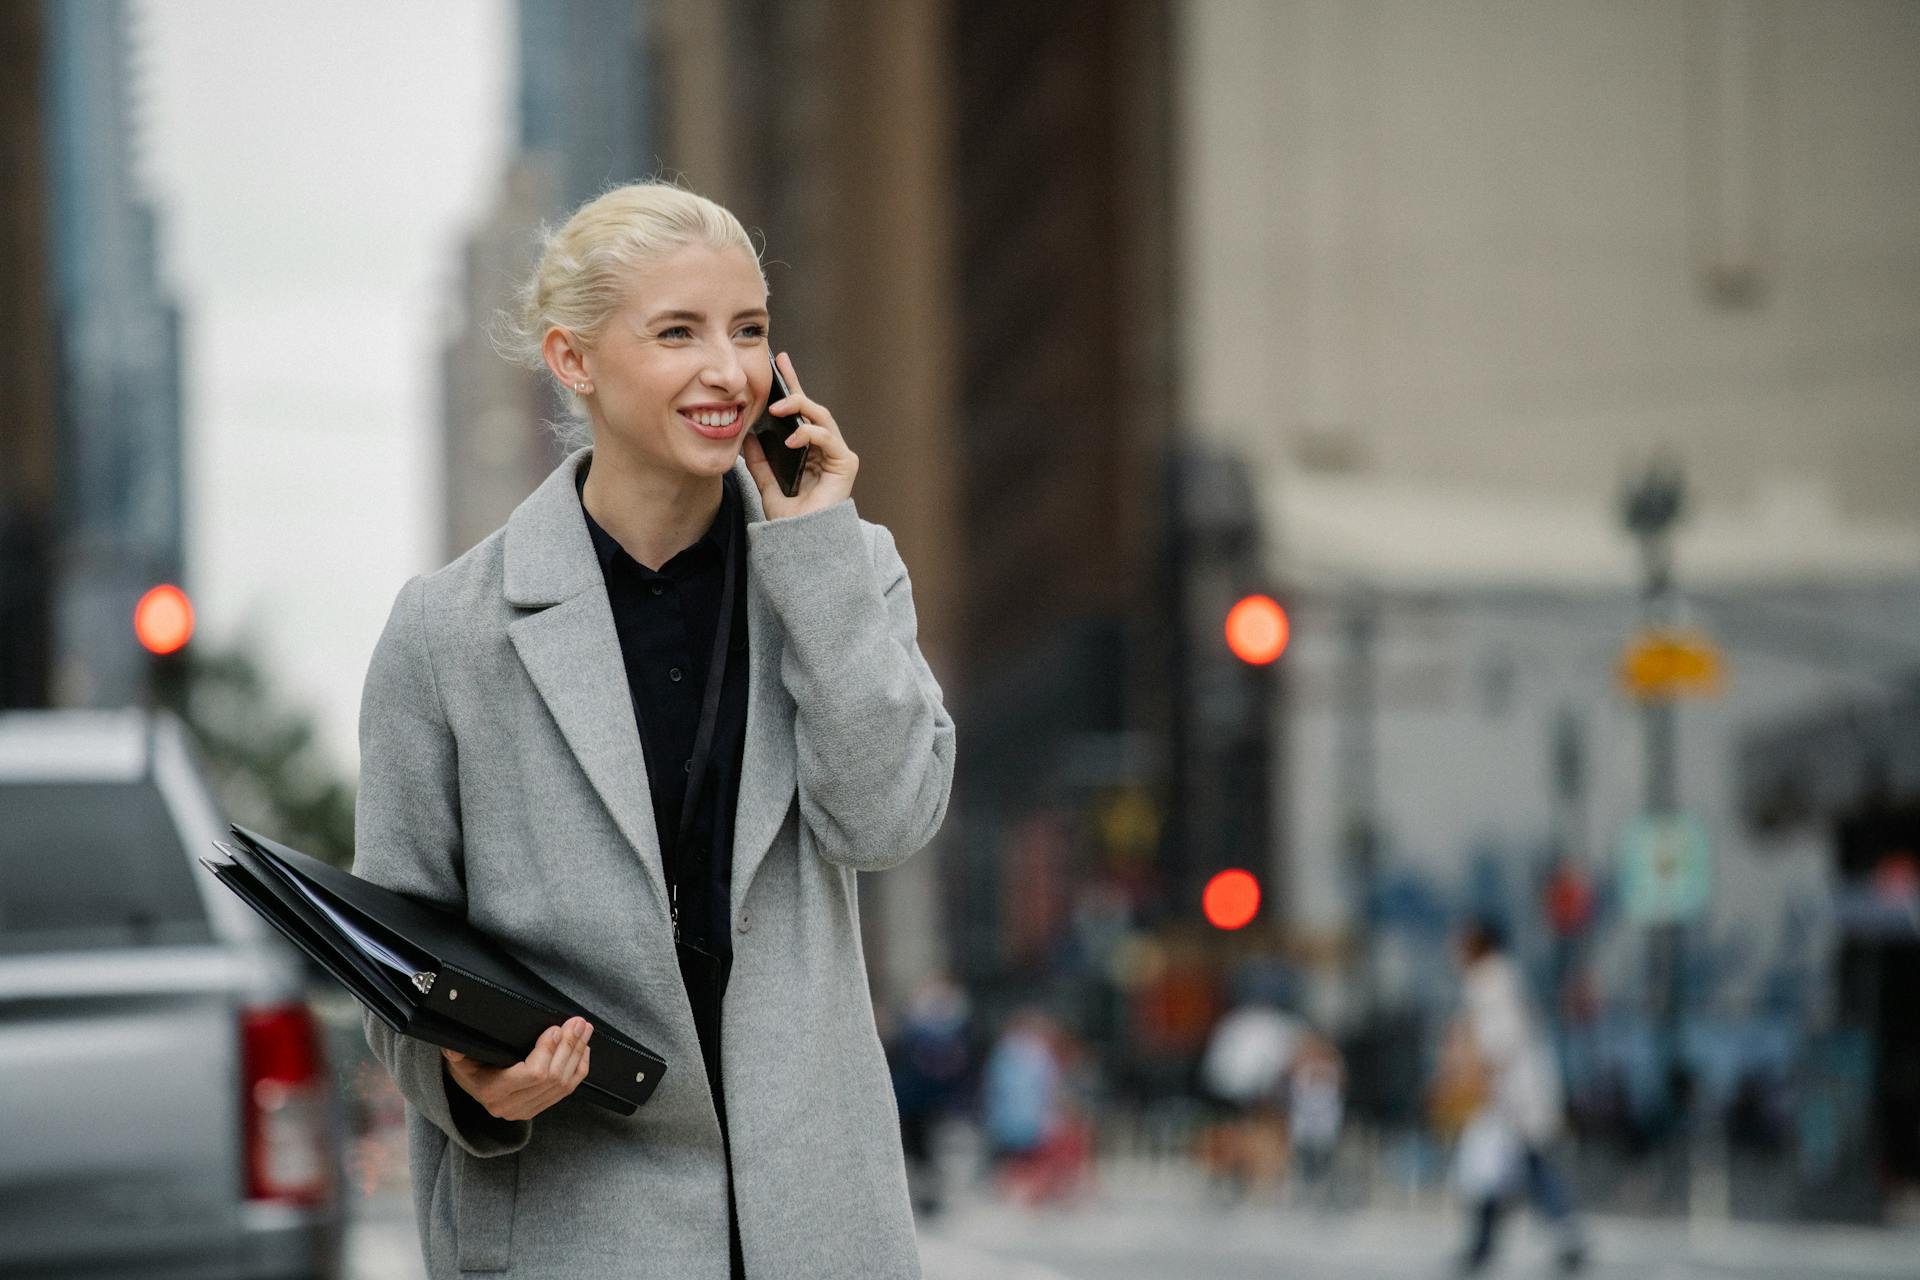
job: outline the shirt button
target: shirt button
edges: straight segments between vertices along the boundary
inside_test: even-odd
[[[679,683],[683,678],[683,673],[680,668],[676,667],[669,670],[669,678],[672,682]]]
[[[738,930],[742,935],[750,932],[752,925],[751,911],[747,908],[742,908],[738,922]]]
[[[655,583],[651,585],[650,590],[651,594],[656,597],[662,595],[664,591],[664,584]]]

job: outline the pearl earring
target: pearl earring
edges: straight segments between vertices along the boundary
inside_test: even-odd
[[[589,384],[585,382],[578,382],[573,385],[576,392],[584,394],[589,390]]]

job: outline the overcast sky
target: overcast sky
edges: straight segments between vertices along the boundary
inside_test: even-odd
[[[507,0],[338,0],[322,5],[232,0],[135,0],[135,96],[143,177],[162,214],[162,272],[184,309],[189,574],[204,638],[217,643],[247,638],[288,696],[319,715],[326,741],[343,768],[354,767],[358,696],[368,657],[396,592],[407,577],[438,563],[437,353],[463,235],[494,195],[512,133],[512,14]]]

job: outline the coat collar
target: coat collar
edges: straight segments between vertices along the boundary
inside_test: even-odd
[[[508,603],[520,608],[536,608],[563,603],[604,581],[586,525],[576,486],[578,471],[590,461],[593,450],[590,445],[569,455],[509,517],[505,534],[504,594]],[[748,525],[765,521],[765,514],[759,492],[743,460],[736,460],[728,479],[742,503]]]
[[[533,610],[509,624],[507,633],[526,671],[594,789],[646,869],[664,919],[668,897],[644,760],[630,699],[607,694],[625,687],[627,676],[600,568],[575,485],[577,472],[592,455],[590,447],[571,454],[510,516],[504,540],[504,594],[510,605]],[[732,898],[736,909],[792,804],[795,774],[790,719],[782,715],[778,682],[778,629],[768,604],[748,578],[749,692],[740,802],[736,812]],[[744,461],[736,461],[730,477],[749,525],[765,522],[764,505]]]

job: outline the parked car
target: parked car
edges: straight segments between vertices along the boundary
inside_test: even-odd
[[[225,830],[178,721],[163,713],[62,711],[0,713],[0,1275],[215,1280],[338,1275],[343,1223],[343,1126],[317,1023],[302,997],[304,972],[294,953],[195,862]]]

